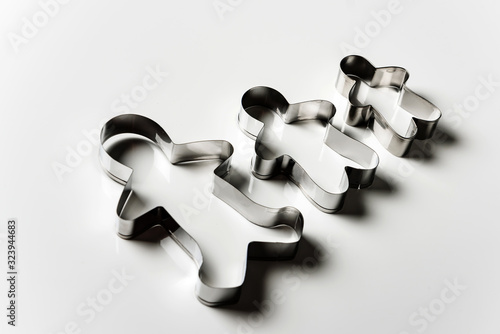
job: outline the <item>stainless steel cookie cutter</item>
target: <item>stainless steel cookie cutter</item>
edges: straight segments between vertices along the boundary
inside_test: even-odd
[[[342,59],[336,83],[336,87],[340,94],[348,99],[348,107],[346,115],[346,123],[352,126],[359,126],[368,125],[382,145],[392,154],[398,156],[404,156],[409,150],[414,139],[426,139],[431,138],[441,116],[441,111],[433,104],[407,88],[406,83],[410,74],[402,67],[375,67],[364,57],[356,55],[350,55]],[[372,105],[366,104],[362,97],[366,92],[360,92],[360,80],[371,88],[392,88],[397,90],[399,95],[396,107],[405,123],[401,129],[395,129],[391,119],[384,116],[385,110],[376,110]]]
[[[252,172],[257,178],[268,179],[280,173],[287,175],[301,190],[306,197],[320,210],[327,213],[334,213],[342,207],[348,187],[368,187],[373,181],[379,160],[375,151],[358,141],[346,135],[334,127],[331,122],[337,110],[331,102],[323,100],[310,101],[293,104],[289,104],[283,95],[270,87],[257,86],[248,90],[242,97],[238,120],[241,130],[251,138],[255,140],[255,153],[252,163]],[[340,182],[332,185],[329,189],[309,175],[307,171],[296,161],[298,157],[292,156],[285,149],[278,151],[269,147],[268,143],[264,140],[265,132],[273,128],[274,124],[265,124],[263,114],[267,111],[276,114],[286,127],[297,126],[303,122],[309,120],[321,121],[324,128],[323,137],[320,144],[324,144],[333,152],[343,158]],[[308,150],[310,147],[300,147],[301,150]],[[324,170],[326,175],[332,171]]]
[[[229,142],[221,140],[202,141],[179,144],[174,143],[163,129],[153,120],[139,115],[127,114],[114,117],[105,124],[101,131],[99,156],[102,167],[112,179],[125,186],[117,207],[118,223],[118,235],[123,238],[130,239],[135,237],[155,226],[162,226],[172,238],[196,263],[199,273],[195,289],[196,295],[202,303],[212,306],[237,302],[245,276],[247,256],[242,260],[241,275],[238,279],[238,283],[231,286],[208,284],[204,275],[204,267],[206,263],[205,251],[183,227],[182,217],[174,217],[162,207],[157,207],[133,219],[124,218],[123,213],[133,192],[134,170],[114,159],[108,151],[105,144],[113,137],[123,134],[135,134],[146,138],[158,146],[172,164],[195,163],[196,161],[221,160],[221,164],[214,170],[213,193],[217,198],[226,203],[221,205],[231,211],[235,210],[248,221],[269,231],[282,226],[293,230],[293,239],[289,242],[280,242],[256,240],[244,246],[248,258],[265,259],[289,259],[294,256],[302,233],[303,225],[303,218],[300,212],[293,207],[269,208],[256,203],[243,194],[224,179],[230,170],[230,164],[233,148]],[[214,240],[213,247],[219,247],[217,240]]]

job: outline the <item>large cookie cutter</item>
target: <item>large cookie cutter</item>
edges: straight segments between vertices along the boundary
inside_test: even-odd
[[[255,154],[252,161],[252,172],[258,179],[268,179],[278,174],[284,174],[301,189],[304,195],[320,210],[327,213],[334,213],[342,208],[348,187],[361,188],[366,187],[372,184],[379,159],[375,151],[362,143],[346,135],[334,127],[332,123],[336,110],[331,102],[323,100],[318,100],[289,104],[283,95],[272,88],[259,86],[250,89],[244,93],[241,102],[241,108],[238,115],[238,120],[240,127],[246,135],[255,140]],[[253,108],[264,108],[276,113],[287,126],[291,126],[295,123],[308,120],[319,120],[326,124],[323,142],[337,154],[350,160],[355,163],[344,165],[342,181],[337,187],[337,191],[327,191],[315,181],[293,157],[287,154],[278,154],[274,152],[263,154],[264,151],[268,151],[262,139],[266,128],[273,125],[264,125],[261,115],[251,113]]]
[[[414,139],[426,139],[431,138],[441,116],[441,111],[429,101],[407,88],[406,83],[410,74],[402,67],[375,67],[364,57],[356,55],[350,55],[341,60],[336,85],[337,90],[348,99],[348,105],[345,122],[352,126],[368,126],[373,132],[381,144],[392,154],[398,156],[404,156],[409,150]],[[404,131],[396,130],[384,116],[381,110],[377,110],[371,105],[367,105],[359,101],[359,79],[372,88],[390,87],[395,89],[399,92],[399,96],[396,107],[400,107],[402,112],[408,113],[408,126]]]
[[[199,271],[195,292],[199,300],[203,303],[210,306],[233,303],[238,300],[246,269],[246,257],[240,283],[233,286],[214,286],[205,283],[202,275],[204,260],[204,252],[193,238],[182,227],[163,207],[157,207],[134,219],[126,219],[122,215],[133,192],[133,170],[113,158],[105,147],[107,141],[120,134],[135,134],[149,139],[160,148],[172,164],[211,160],[222,160],[221,164],[214,170],[214,181],[213,194],[219,199],[226,203],[253,224],[266,228],[275,228],[281,226],[287,226],[294,230],[294,240],[290,242],[264,242],[257,240],[248,244],[247,251],[248,258],[257,259],[289,259],[294,257],[303,230],[303,218],[300,212],[293,207],[269,208],[256,203],[230,184],[224,178],[230,170],[230,164],[233,147],[229,142],[221,140],[202,141],[179,144],[174,143],[163,129],[154,121],[143,116],[131,114],[127,114],[114,117],[105,124],[101,131],[101,144],[99,154],[102,167],[112,179],[125,186],[117,207],[118,225],[118,235],[125,239],[131,239],[156,226],[160,225],[169,233],[172,238],[195,262]]]

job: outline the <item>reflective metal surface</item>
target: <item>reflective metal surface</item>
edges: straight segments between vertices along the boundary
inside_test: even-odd
[[[336,212],[342,208],[346,192],[349,187],[367,187],[372,183],[379,160],[378,155],[369,147],[346,135],[334,127],[331,122],[336,110],[331,102],[323,100],[309,101],[290,105],[281,93],[271,88],[259,86],[250,89],[243,95],[238,119],[240,127],[247,135],[255,140],[255,153],[252,164],[253,174],[258,178],[267,179],[281,173],[285,175],[300,188],[305,196],[320,210],[329,213]],[[287,135],[287,133],[311,122],[321,123],[320,141],[310,143],[309,138],[312,133],[307,131]],[[312,162],[308,151],[319,151]],[[279,117],[269,118],[270,113]]]
[[[368,126],[373,132],[382,145],[391,153],[397,156],[404,156],[409,150],[414,139],[427,139],[431,137],[441,116],[441,111],[430,102],[407,88],[406,83],[410,75],[404,68],[396,67],[384,67],[376,68],[365,58],[355,55],[351,55],[342,59],[336,83],[337,90],[348,99],[348,109],[346,115],[346,123],[352,126]],[[392,106],[392,110],[378,110],[368,103],[366,97],[371,89],[380,89],[387,88],[395,89],[399,95],[396,105]],[[397,121],[404,123],[398,126]],[[362,86],[363,82],[368,88]]]
[[[179,144],[174,143],[165,131],[155,121],[140,115],[127,114],[112,118],[103,127],[101,133],[101,143],[99,155],[102,166],[111,178],[125,186],[117,207],[119,237],[131,239],[158,225],[164,228],[170,236],[196,263],[199,273],[195,289],[196,295],[201,302],[211,306],[237,302],[245,276],[247,258],[288,259],[294,256],[302,234],[303,218],[300,212],[293,207],[271,208],[256,203],[247,197],[224,179],[231,167],[232,146],[229,142],[220,140],[202,141]],[[291,235],[288,239],[271,236],[253,239],[247,244],[237,246],[243,249],[226,249],[223,240],[232,237],[216,231],[212,231],[215,237],[203,246],[186,231],[187,222],[181,214],[177,216],[166,210],[164,206],[159,206],[133,218],[124,215],[134,190],[134,171],[111,156],[106,145],[110,139],[120,140],[119,135],[138,135],[146,138],[159,147],[172,164],[188,166],[198,161],[221,160],[220,164],[213,172],[213,195],[228,205],[215,203],[218,210],[210,210],[211,218],[203,222],[207,229],[211,227],[206,225],[214,221],[237,217],[247,222],[253,223],[264,231],[272,231],[284,228],[291,231]],[[214,268],[207,268],[220,259],[209,258],[217,251],[220,254],[230,254],[236,258],[236,277],[231,280],[219,279],[226,274],[221,272],[211,276],[210,270],[224,271],[224,263],[218,263]],[[164,201],[173,200],[165,197]]]

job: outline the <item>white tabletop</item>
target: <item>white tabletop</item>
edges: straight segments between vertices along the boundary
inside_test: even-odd
[[[412,1],[408,0],[294,1],[198,0],[194,1],[64,1],[60,0],[18,1],[11,0],[0,3],[0,144],[2,155],[0,163],[0,259],[3,275],[7,275],[7,220],[18,218],[17,247],[16,329],[7,324],[8,281],[0,279],[1,332],[16,333],[365,333],[387,334],[444,333],[499,333],[500,298],[500,227],[496,213],[499,186],[496,129],[500,124],[499,5],[490,1]],[[197,270],[188,256],[167,238],[162,243],[119,239],[115,232],[116,206],[123,187],[109,179],[100,167],[97,155],[99,127],[112,116],[129,112],[145,115],[160,123],[176,142],[210,139],[229,139],[236,148],[235,167],[248,174],[253,142],[241,132],[236,121],[242,94],[252,86],[265,85],[279,90],[291,103],[322,98],[334,102],[339,112],[334,121],[341,127],[345,101],[334,89],[340,60],[349,53],[362,54],[376,66],[402,66],[410,72],[408,87],[436,104],[444,112],[433,140],[416,143],[408,158],[398,158],[385,151],[368,130],[345,127],[345,131],[373,147],[381,157],[376,180],[370,188],[348,191],[345,208],[337,214],[321,213],[291,182],[249,180],[241,189],[257,201],[270,206],[292,205],[301,210],[305,220],[304,235],[295,261],[266,262],[250,261],[239,304],[221,308],[204,307],[193,293]]]

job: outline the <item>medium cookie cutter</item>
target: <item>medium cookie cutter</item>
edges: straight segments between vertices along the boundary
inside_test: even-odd
[[[303,226],[303,218],[301,213],[293,207],[271,208],[263,206],[253,201],[238,190],[223,178],[229,173],[233,147],[229,142],[221,140],[202,141],[179,144],[174,143],[160,125],[147,117],[131,114],[125,114],[113,118],[104,125],[101,131],[99,156],[102,167],[112,179],[125,186],[119,200],[117,208],[118,224],[118,235],[125,239],[131,239],[156,226],[161,226],[169,233],[172,238],[194,261],[198,268],[198,279],[196,283],[195,292],[200,302],[210,306],[233,303],[238,300],[246,269],[246,257],[240,284],[233,286],[213,286],[205,283],[201,274],[204,262],[203,250],[197,243],[167,211],[162,207],[157,207],[134,219],[125,219],[122,215],[133,192],[133,170],[113,158],[105,147],[105,143],[112,138],[121,134],[135,134],[147,138],[159,147],[172,164],[211,160],[222,160],[221,164],[214,170],[214,181],[213,194],[228,205],[253,224],[266,228],[275,228],[281,226],[289,226],[295,233],[293,242],[264,242],[257,240],[248,244],[247,251],[248,258],[255,259],[289,259],[294,257],[302,234]]]
[[[428,139],[432,136],[441,116],[441,111],[429,101],[407,88],[406,83],[410,74],[402,67],[375,67],[364,57],[356,55],[349,55],[342,59],[336,83],[337,90],[348,99],[348,106],[345,120],[348,125],[355,126],[368,125],[382,145],[392,154],[398,156],[404,156],[409,150],[414,139]],[[371,105],[366,105],[358,100],[359,87],[358,80],[364,81],[370,88],[378,88],[387,87],[396,89],[399,93],[397,105],[404,112],[408,113],[409,122],[406,131],[397,131],[384,116],[381,111],[377,110]]]
[[[331,102],[323,100],[318,100],[289,104],[283,95],[273,88],[257,86],[244,93],[241,102],[241,108],[238,115],[239,126],[247,136],[255,140],[255,154],[252,161],[252,172],[258,179],[268,179],[278,174],[285,174],[291,181],[297,185],[312,204],[322,211],[328,213],[336,212],[342,208],[348,187],[363,188],[372,184],[379,161],[377,153],[369,147],[358,141],[346,135],[334,127],[332,123],[336,110]],[[265,155],[261,153],[267,149],[262,139],[266,128],[271,125],[264,124],[261,116],[252,114],[251,110],[256,107],[267,109],[277,114],[285,124],[289,124],[309,120],[318,120],[326,123],[323,142],[337,154],[354,162],[350,165],[344,165],[342,181],[348,178],[348,182],[343,182],[337,186],[338,192],[327,191],[315,181],[293,157],[287,154],[277,154],[273,152]]]

